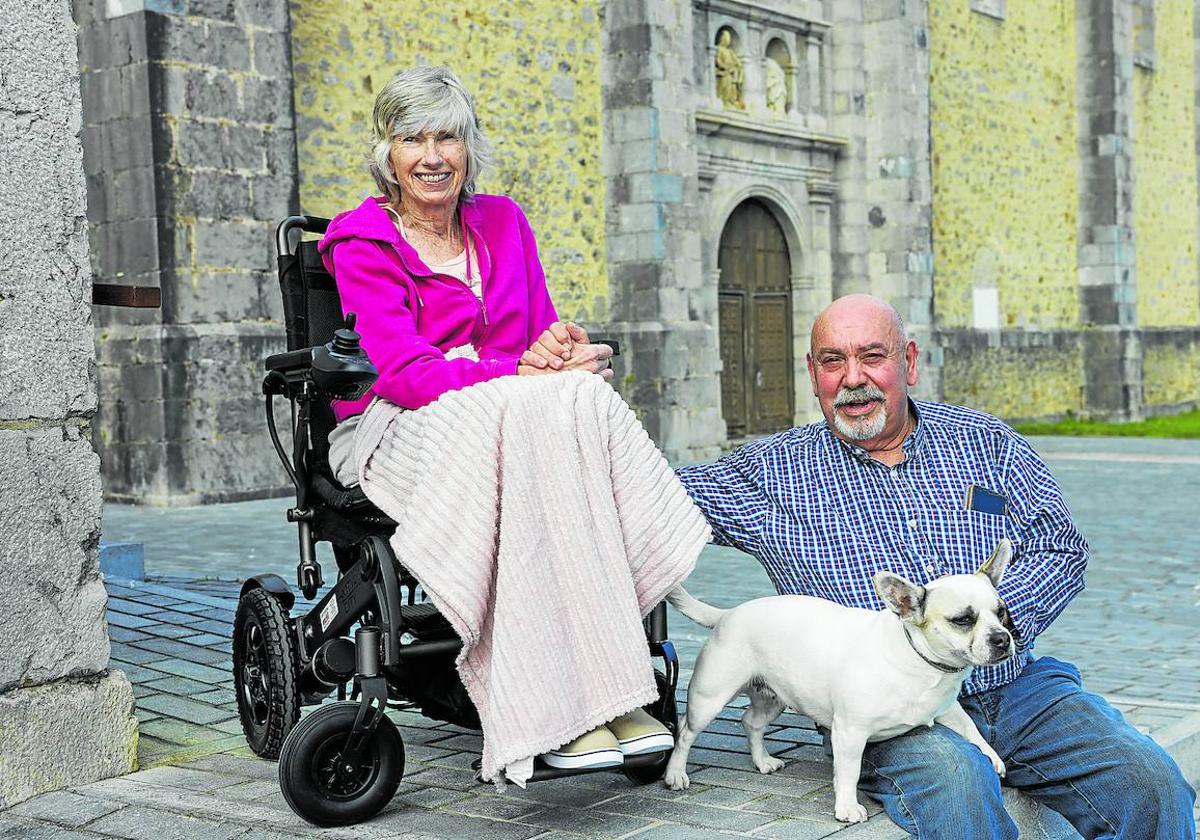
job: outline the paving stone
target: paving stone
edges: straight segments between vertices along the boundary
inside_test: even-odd
[[[215,684],[228,679],[229,671],[216,668],[189,661],[182,661],[170,659],[166,659],[154,663],[155,669],[170,674],[186,677],[200,681]]]
[[[278,775],[277,764],[255,756],[250,758],[224,754],[218,754],[197,759],[188,763],[188,767],[201,770],[249,779],[277,781]]]
[[[205,665],[217,666],[227,661],[223,654],[177,641],[166,639],[147,639],[132,643],[129,646],[163,655]]]
[[[64,790],[45,794],[15,806],[5,812],[6,814],[47,821],[71,828],[77,828],[93,820],[111,813],[119,809],[121,804],[92,798]]]
[[[743,772],[717,767],[710,767],[689,773],[689,778],[694,782],[712,786],[726,787],[740,790],[794,797],[804,796],[819,788],[827,786],[827,782],[809,780],[783,775],[778,772],[768,775],[761,774],[756,771]]]
[[[228,786],[237,780],[223,774],[187,767],[164,766],[136,772],[126,777],[129,781],[166,788],[178,788],[195,791],[209,791]]]
[[[182,746],[190,746],[207,743],[227,736],[220,732],[208,727],[199,726],[188,722],[171,718],[164,717],[141,725],[140,730],[143,734],[151,736],[171,745]]]
[[[411,806],[432,809],[454,802],[458,802],[475,795],[464,791],[457,791],[411,784],[405,782],[401,784],[395,799]]]
[[[485,817],[489,819],[521,821],[545,810],[545,806],[538,803],[524,802],[511,798],[485,794],[458,800],[445,806],[441,810],[465,814],[469,816]]]
[[[161,623],[144,628],[145,633],[164,638],[173,639],[177,639],[183,636],[189,636],[194,634],[194,631],[188,627],[175,624]]]
[[[158,623],[150,619],[138,616],[130,615],[110,610],[106,614],[107,621],[110,626],[133,629],[146,627]]]
[[[437,838],[461,838],[465,840],[526,840],[542,833],[542,829],[536,826],[497,821],[451,813],[444,810],[430,810],[406,807],[388,807],[371,824],[372,829],[390,829],[403,832],[426,833]]]
[[[186,598],[179,598],[150,593],[142,593],[137,596],[138,601],[151,606],[160,608],[171,607],[176,605],[186,603]]]
[[[641,817],[627,813],[622,809],[618,811],[603,811],[595,809],[581,809],[563,806],[551,806],[522,820],[531,824],[569,833],[585,834],[590,837],[607,838],[621,837],[644,828],[658,818],[651,815]]]
[[[149,637],[146,633],[140,632],[130,629],[113,625],[108,628],[110,640],[116,642],[128,642],[140,640]]]
[[[473,773],[449,768],[433,767],[406,778],[411,783],[464,791],[473,790],[480,786],[474,779]]]
[[[235,699],[231,689],[225,688],[217,688],[192,695],[192,699],[202,703],[221,704]]]
[[[89,831],[130,840],[162,840],[166,838],[187,838],[191,840],[228,840],[245,832],[245,826],[235,821],[221,822],[135,805],[131,805],[85,826]]]
[[[180,638],[186,643],[198,646],[211,647],[221,646],[223,652],[229,655],[232,650],[232,643],[229,639],[228,633],[219,635],[208,632],[200,632]],[[227,645],[228,650],[224,650]]]
[[[746,832],[771,822],[772,818],[743,811],[713,807],[681,801],[653,800],[630,796],[623,796],[595,807],[610,813],[626,814],[710,828]]]
[[[753,837],[770,838],[774,840],[816,840],[827,837],[838,838],[843,838],[842,830],[847,827],[833,820],[827,821],[814,821],[784,818],[775,821],[749,835]],[[907,836],[902,832],[901,836]]]
[[[107,607],[108,610],[128,615],[140,616],[144,616],[148,614],[161,611],[161,607],[144,603],[140,599],[120,598],[110,597]]]
[[[717,831],[708,829],[664,823],[659,823],[651,826],[637,833],[628,835],[627,840],[668,840],[727,840],[732,837],[745,837],[745,835]]]
[[[159,610],[155,612],[144,615],[144,618],[160,622],[185,625],[194,624],[204,619],[199,616],[194,615],[171,610]]]
[[[170,717],[201,725],[217,723],[229,719],[230,715],[229,711],[168,694],[161,694],[147,697],[138,701],[139,707],[148,709]]]
[[[746,810],[756,811],[752,804],[757,800],[763,798],[763,794],[757,791],[738,790],[733,788],[719,787],[705,788],[702,786],[693,793],[690,787],[683,798],[690,802],[721,807],[734,808],[745,806]]]
[[[113,643],[111,649],[111,659],[116,662],[142,665],[163,660],[167,656],[160,652],[139,648],[133,646],[154,641],[152,638],[128,644],[120,643]]]
[[[182,696],[203,702],[208,702],[200,699],[200,695],[211,691],[211,684],[176,676],[162,676],[161,678],[146,682],[147,686],[158,691]],[[222,690],[221,694],[223,699],[228,699]]]

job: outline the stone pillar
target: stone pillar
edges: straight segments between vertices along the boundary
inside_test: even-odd
[[[128,772],[135,765],[137,731],[131,686],[122,672],[108,672],[110,650],[105,621],[106,594],[99,575],[100,475],[88,428],[96,403],[90,311],[91,283],[85,227],[85,190],[80,139],[80,99],[74,33],[67,4],[0,0],[0,133],[5,139],[0,161],[0,357],[0,576],[0,636],[5,642],[0,661],[0,810],[44,791]]]
[[[1131,4],[1122,0],[1076,0],[1077,104],[1079,111],[1079,288],[1084,367],[1084,411],[1114,420],[1139,419],[1142,409],[1142,354],[1137,322],[1137,289],[1133,213],[1133,28]]]
[[[297,208],[297,177],[288,14],[285,0],[155,3],[140,0],[74,0],[82,74],[85,166],[88,177],[90,239],[97,282],[160,287],[162,310],[96,309],[99,389],[96,441],[103,463],[106,494],[112,499],[179,505],[277,494],[287,483],[265,434],[260,391],[263,357],[283,348],[280,298],[274,269],[273,224]]]
[[[898,4],[865,2],[834,3],[833,40],[833,130],[851,137],[847,153],[839,165],[834,297],[858,290],[878,295],[896,306],[923,352],[918,396],[940,397],[941,354],[933,322],[932,172],[930,158],[928,8],[926,0]]]
[[[616,385],[638,413],[651,436],[673,462],[714,457],[725,434],[720,412],[720,362],[716,332],[716,287],[705,285],[701,260],[697,164],[690,116],[693,99],[692,6],[646,0],[615,0],[604,6],[602,88],[604,115],[608,261],[611,322],[603,330],[622,340],[622,356],[616,360]]]

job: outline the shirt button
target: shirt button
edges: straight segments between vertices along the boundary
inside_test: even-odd
[[[935,570],[933,565],[927,565],[925,568],[927,574],[931,576],[934,574]]]
[[[915,530],[917,527],[917,521],[915,518],[907,519],[907,524],[909,528]]]

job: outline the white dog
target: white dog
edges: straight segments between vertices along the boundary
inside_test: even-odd
[[[1012,626],[996,590],[1011,555],[1012,544],[1005,538],[977,574],[943,576],[923,588],[885,570],[876,574],[872,583],[888,608],[879,612],[845,607],[823,599],[794,595],[761,598],[725,611],[703,604],[678,587],[667,597],[685,616],[714,630],[698,656],[688,691],[687,713],[663,779],[668,788],[688,788],[687,755],[694,740],[737,693],[745,692],[751,702],[742,719],[754,764],[761,773],[771,773],[785,764],[765,751],[762,732],[788,706],[830,729],[834,769],[835,817],[844,822],[863,822],[868,814],[856,797],[864,744],[938,722],[958,733],[982,750],[1002,777],[1006,767],[956,700],[971,666],[998,663],[1014,653]]]

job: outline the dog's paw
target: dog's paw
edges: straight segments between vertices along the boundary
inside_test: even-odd
[[[763,774],[770,774],[781,769],[785,766],[786,761],[769,755],[760,763],[756,763],[756,768]]]
[[[868,818],[868,813],[865,807],[856,801],[853,801],[846,805],[841,805],[835,804],[835,816],[840,822],[853,823],[865,822]]]
[[[663,781],[666,787],[673,790],[684,790],[689,787],[690,781],[688,775],[683,771],[672,771],[669,768],[663,777]]]
[[[1003,761],[998,756],[992,755],[990,759],[993,767],[999,776],[1003,779],[1006,775],[1006,767]]]

